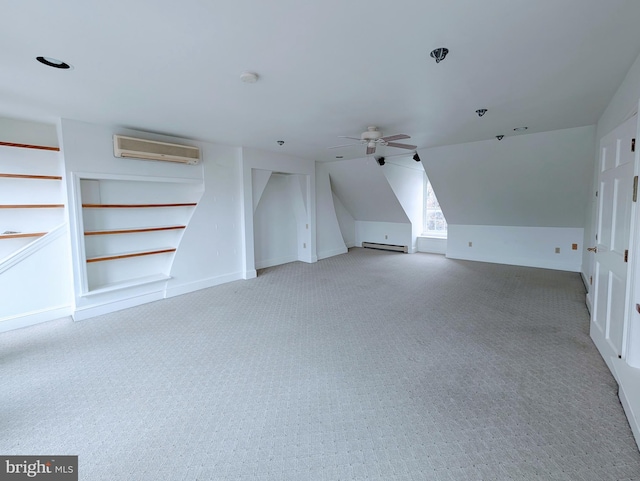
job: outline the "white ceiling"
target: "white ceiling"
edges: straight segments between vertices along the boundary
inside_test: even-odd
[[[448,0],[366,0],[238,0],[223,2],[196,0],[129,0],[85,1],[23,0],[3,3],[1,34],[0,115],[47,122],[61,117],[144,130],[212,142],[271,150],[316,160],[363,157],[363,146],[328,151],[329,146],[345,143],[338,135],[358,136],[369,125],[378,125],[385,135],[405,132],[419,148],[490,139],[498,134],[515,135],[513,127],[528,126],[530,133],[594,124],[640,51],[640,0]],[[62,59],[75,67],[70,72],[48,68],[34,61],[40,55]],[[438,65],[428,55],[435,47],[449,47],[450,55]],[[240,72],[256,71],[261,79],[253,85],[239,82]],[[474,112],[481,107],[489,110],[481,119]],[[389,147],[383,156],[403,152]]]

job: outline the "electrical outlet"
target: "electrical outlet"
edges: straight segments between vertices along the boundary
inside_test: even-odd
[[[306,229],[309,229],[309,224],[306,224]]]
[[[470,246],[471,248],[473,244],[470,240],[468,243],[469,248]]]
[[[388,239],[388,235],[385,235],[385,240]]]
[[[303,243],[303,248],[306,248],[306,243]]]
[[[572,246],[572,250],[578,250],[578,245],[577,243],[573,243]]]
[[[560,248],[558,247],[555,248],[555,253],[558,254],[560,253]]]

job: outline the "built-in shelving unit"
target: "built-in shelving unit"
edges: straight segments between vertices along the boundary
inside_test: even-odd
[[[111,176],[107,178],[78,178],[80,192],[83,250],[86,277],[83,295],[89,296],[166,280],[170,278],[170,270],[174,256],[201,192],[201,186],[192,182],[181,182],[170,179],[156,180],[121,178]]]
[[[59,147],[0,142],[0,240],[4,241],[0,247],[0,260],[5,258],[39,237],[43,236],[65,221],[64,214],[65,205],[62,201],[64,197],[61,170]]]

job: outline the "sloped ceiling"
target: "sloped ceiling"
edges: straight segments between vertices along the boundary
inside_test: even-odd
[[[590,179],[594,168],[595,156],[595,127],[591,126],[536,134],[506,137],[502,141],[494,140],[475,142],[420,150],[419,155],[447,220],[448,224],[550,227],[583,227],[587,208],[590,204]]]
[[[330,151],[327,147],[346,142],[338,135],[357,136],[369,125],[377,125],[385,135],[404,133],[420,148],[490,139],[525,124],[532,133],[594,124],[640,51],[640,0],[447,0],[289,0],[183,1],[113,0],[25,0],[3,2],[0,38],[3,74],[0,78],[0,116],[37,121],[55,121],[59,117],[107,125],[113,125],[217,143],[275,151],[300,158],[323,161],[364,156],[362,145]],[[37,64],[36,56],[54,57],[70,63],[74,68],[64,71]],[[450,55],[438,65],[428,54],[437,47],[448,47]],[[239,76],[247,69],[261,76],[256,84],[241,83]],[[481,120],[474,112],[485,107],[489,111]],[[388,148],[377,155],[393,155],[398,149]]]
[[[332,190],[356,221],[390,222],[395,223],[409,223],[409,220],[402,207],[392,190],[380,166],[372,159],[354,159],[346,161],[331,163],[327,166],[331,182]]]

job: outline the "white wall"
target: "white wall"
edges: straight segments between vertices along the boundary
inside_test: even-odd
[[[446,254],[447,250],[447,238],[423,237],[418,237],[417,242],[417,251],[425,253]]]
[[[331,180],[331,185],[334,192],[340,199],[343,204],[357,221],[404,223],[410,222],[405,212],[389,184],[383,171],[386,166],[379,166],[373,158],[361,158],[327,163],[327,167]]]
[[[411,224],[411,240],[408,246],[410,254],[416,252],[417,248],[417,238],[423,233],[424,171],[421,165],[417,165],[417,168],[411,168],[388,161],[382,169],[382,171]]]
[[[420,156],[449,225],[447,255],[454,258],[577,271],[581,270],[582,252],[586,247],[583,242],[585,202],[590,188],[594,157],[594,126],[525,135],[506,136],[502,141],[493,140],[420,150]],[[578,251],[570,250],[573,243],[578,243]],[[473,248],[468,247],[469,240],[475,243]],[[555,247],[560,247],[560,254],[555,254]]]
[[[451,258],[561,270],[579,272],[581,265],[581,254],[580,250],[583,233],[583,228],[555,228],[533,227],[448,225],[447,257]],[[578,244],[578,250],[572,250],[573,243]],[[560,248],[560,254],[555,253],[555,248]]]
[[[72,300],[72,283],[69,253],[69,240],[66,226],[61,226],[46,238],[41,238],[31,245],[24,247],[22,252],[8,262],[0,264],[0,291],[2,295],[2,302],[0,306],[0,332],[54,319],[70,315]]]
[[[2,300],[0,304],[0,331],[17,328],[70,315],[72,311],[72,284],[68,228],[66,208],[49,209],[2,209],[0,216],[0,233],[7,231],[26,233],[47,232],[46,236],[0,240],[0,290]],[[65,181],[2,178],[0,182],[0,204],[65,204]],[[0,151],[0,173],[64,176],[62,155],[58,152],[1,146]],[[11,143],[52,146],[58,146],[56,126],[3,118],[0,122],[0,140]]]
[[[348,245],[346,242],[345,234],[340,223],[340,208],[344,209],[341,204],[335,204],[337,199],[333,194],[329,175],[326,163],[316,162],[316,215],[317,225],[316,236],[317,254],[318,260],[340,254],[346,253]],[[355,242],[355,227],[352,219],[352,242]]]
[[[242,191],[239,149],[189,141],[181,139],[74,121],[64,119],[61,123],[62,142],[68,186],[72,254],[74,267],[75,319],[81,319],[205,287],[240,278],[242,260],[240,215],[242,198]],[[167,186],[179,180],[177,192],[189,190],[190,201],[199,201],[189,220],[171,265],[171,279],[167,282],[136,286],[94,295],[85,295],[83,284],[85,264],[82,256],[83,242],[80,201],[74,179],[85,176],[124,178],[139,181],[155,180],[158,186]],[[114,158],[112,139],[113,133],[123,134],[170,142],[197,145],[202,149],[202,162],[199,166]],[[144,194],[163,196],[168,200],[165,193],[159,191]]]
[[[523,135],[506,136],[501,142],[496,139],[420,150],[420,157],[448,223],[460,225],[526,226],[547,227],[584,227],[584,201],[589,190],[594,163],[594,126]]]
[[[411,249],[413,243],[411,222],[383,171],[387,166],[379,166],[373,158],[362,158],[329,163],[325,164],[331,180],[331,186],[335,195],[345,209],[355,220],[355,245],[360,246],[363,241],[403,245]],[[346,238],[350,223],[347,215],[341,215]],[[390,175],[398,183],[403,176],[403,171],[395,172]],[[398,186],[399,191],[404,194],[407,190]]]
[[[176,253],[171,272],[172,279],[167,282],[167,296],[176,295],[242,278],[242,242],[241,229],[242,189],[241,148],[209,144],[200,144],[203,156],[204,182],[204,192],[198,203],[180,243],[180,248]]]
[[[292,262],[298,260],[298,234],[296,214],[293,204],[292,187],[290,180],[293,176],[280,174],[272,174],[269,179],[263,192],[254,214],[254,235],[255,263],[256,269]]]
[[[303,224],[310,227],[304,229],[304,234],[298,233],[298,243],[306,243],[307,247],[302,250],[303,254],[299,256],[299,260],[306,262],[317,262],[316,245],[316,193],[315,162],[286,155],[254,149],[242,148],[242,172],[243,192],[241,221],[242,225],[242,243],[243,253],[242,276],[246,279],[256,277],[256,257],[254,227],[254,191],[253,187],[254,169],[267,170],[277,173],[296,174],[303,176],[304,180],[298,178],[297,182],[301,182],[301,194],[307,221]],[[256,211],[260,208],[259,202]]]
[[[407,223],[375,222],[363,221],[355,221],[355,228],[356,246],[360,247],[363,242],[369,242],[405,246],[410,247],[412,233],[411,228],[411,224]]]
[[[344,244],[348,248],[356,246],[356,234],[355,219],[336,195],[332,191],[333,204],[335,208],[335,212]]]
[[[4,142],[13,143],[42,146],[59,147],[56,125],[43,123],[6,118],[0,118],[0,141]]]

